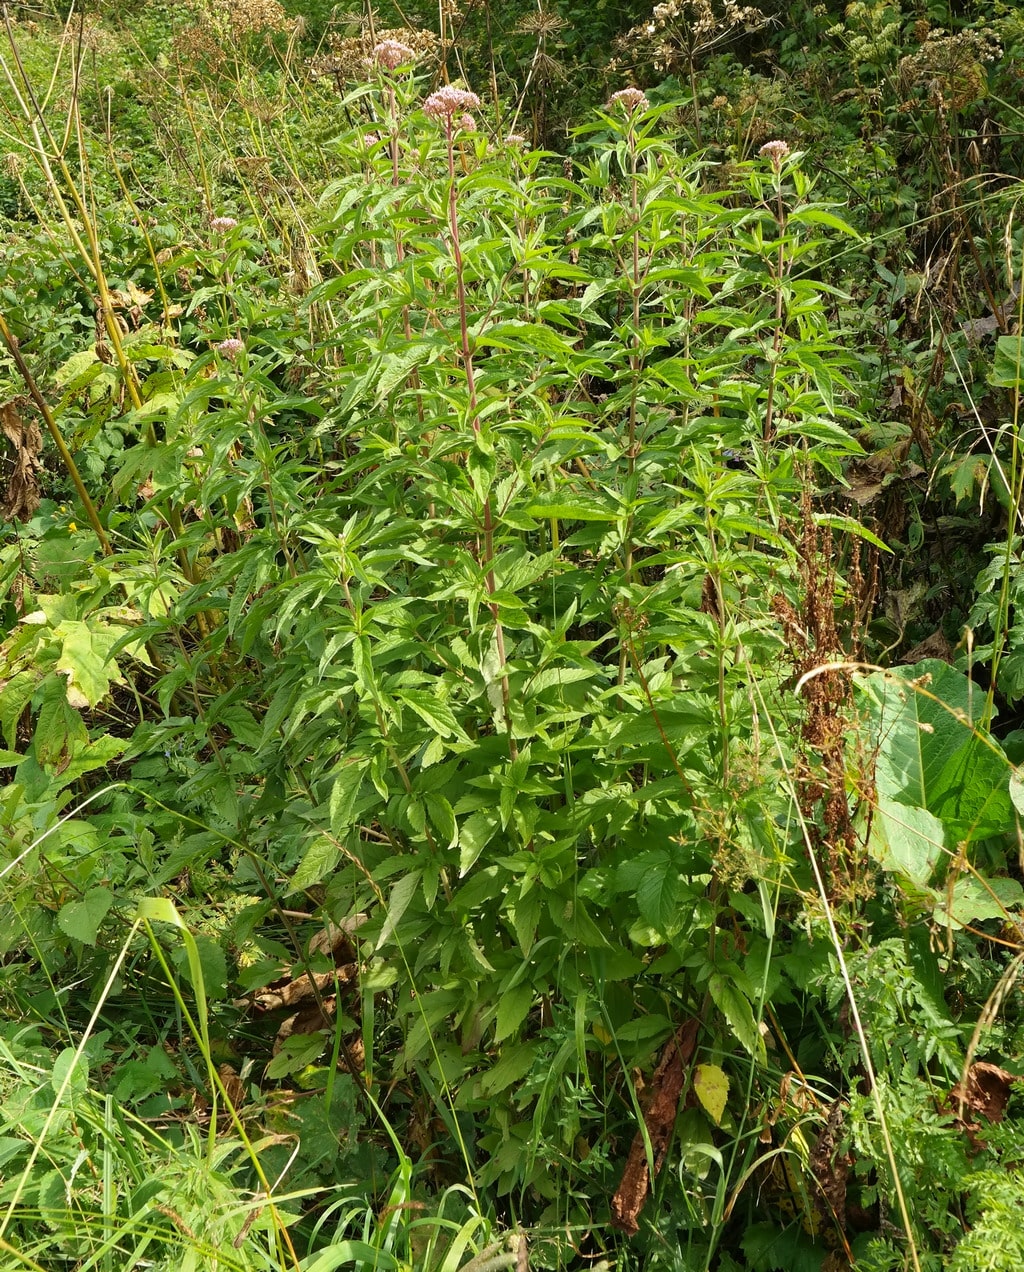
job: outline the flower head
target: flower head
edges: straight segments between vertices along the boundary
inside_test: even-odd
[[[761,146],[758,153],[770,159],[777,172],[780,168],[783,161],[790,153],[790,146],[784,140],[772,140]]]
[[[513,147],[525,148],[527,144],[527,139],[524,134],[514,133],[510,133],[506,138],[506,144]]]
[[[460,113],[480,109],[480,98],[474,93],[447,85],[430,94],[423,104],[423,110],[428,117],[436,120],[449,119]]]
[[[614,93],[605,106],[608,111],[620,104],[627,114],[631,115],[638,110],[646,110],[649,106],[649,102],[644,93],[634,87],[629,87]]]
[[[470,113],[465,113],[455,121],[456,126],[463,131],[468,132],[475,132],[477,126],[474,118]]]
[[[237,227],[238,223],[235,218],[228,216],[217,216],[210,219],[210,229],[215,233],[225,233]]]
[[[412,63],[415,59],[415,53],[409,46],[395,39],[386,39],[375,45],[372,51],[373,58],[377,65],[391,71]]]
[[[231,361],[235,361],[240,353],[244,350],[245,346],[242,340],[235,338],[228,338],[219,343],[216,347],[218,352]]]

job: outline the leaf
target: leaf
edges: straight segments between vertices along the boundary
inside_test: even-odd
[[[62,784],[67,786],[84,774],[106,766],[119,757],[129,745],[129,739],[115,738],[104,733],[89,743],[72,741],[70,747],[70,760],[60,770],[59,776]]]
[[[200,934],[194,938],[194,950],[186,945],[178,948],[173,953],[173,961],[185,979],[195,991],[198,978],[206,995],[213,998],[222,998],[226,996],[227,974],[225,953],[219,942],[209,936]]]
[[[679,911],[680,883],[678,870],[669,860],[662,865],[645,873],[636,892],[637,905],[641,915],[647,922],[668,936],[674,935],[683,924]]]
[[[86,945],[95,945],[99,928],[114,902],[114,897],[110,890],[104,887],[91,888],[80,900],[65,904],[58,913],[57,920],[60,927],[68,936]]]
[[[696,1067],[693,1080],[693,1088],[698,1099],[715,1124],[720,1127],[723,1113],[726,1105],[729,1088],[729,1079],[722,1069],[717,1066],[709,1064],[701,1064]]]
[[[935,911],[936,922],[958,928],[980,921],[1006,919],[1009,909],[1020,906],[1024,898],[1024,888],[1015,880],[1003,878],[988,879],[971,877],[961,877],[954,885],[951,898],[943,895]]]
[[[85,1092],[88,1086],[89,1068],[87,1058],[76,1048],[66,1048],[59,1053],[54,1062],[50,1079],[51,1089],[59,1095],[69,1092],[80,1094]]]
[[[532,1068],[537,1048],[535,1042],[516,1046],[508,1045],[502,1048],[502,1053],[498,1061],[489,1072],[484,1074],[481,1083],[485,1094],[492,1095],[506,1089],[519,1080]]]
[[[989,378],[991,383],[998,386],[1019,389],[1024,386],[1024,375],[1021,368],[1024,363],[1024,335],[1001,335],[997,341],[992,371]]]
[[[520,984],[502,993],[498,1006],[494,1039],[495,1043],[500,1043],[516,1032],[527,1016],[534,999],[534,990],[532,984]]]
[[[525,509],[527,515],[537,518],[592,522],[615,521],[619,515],[619,507],[605,494],[575,494],[567,491],[543,492],[535,496]]]
[[[559,359],[571,360],[574,350],[570,343],[549,328],[539,324],[518,320],[512,320],[495,324],[477,337],[476,341],[479,346],[507,349],[521,349]]]
[[[653,365],[652,371],[678,394],[682,395],[684,400],[699,400],[699,395],[692,381],[693,365],[689,360],[681,358],[667,358]]]
[[[1024,817],[1024,779],[1021,775],[1022,771],[1019,766],[1013,770],[1009,784],[1009,794],[1012,802],[1018,814]]]
[[[588,310],[605,294],[610,290],[619,289],[622,285],[622,280],[618,278],[602,278],[590,282],[585,289],[579,303],[578,313],[580,317],[587,316],[589,322],[605,325],[602,320],[592,315],[588,315]]]
[[[950,757],[935,778],[929,793],[929,808],[960,838],[975,840],[1001,834],[1012,824],[1013,818],[1009,786],[1010,767],[998,744],[982,735],[970,735],[963,746]]]
[[[880,550],[891,554],[893,549],[869,529],[854,518],[833,514],[816,514],[814,518],[815,524],[821,526],[826,526],[845,535],[851,535],[861,538]]]
[[[384,359],[384,366],[376,385],[377,403],[381,402],[400,384],[406,380],[414,369],[429,359],[437,356],[439,347],[437,343],[420,342],[404,348],[397,352],[388,354]]]
[[[923,808],[899,803],[887,796],[880,796],[872,823],[868,849],[871,856],[886,870],[896,872],[923,886],[927,884],[937,864],[944,854],[945,830],[941,821]]]
[[[511,912],[512,923],[517,942],[524,958],[528,957],[536,938],[537,928],[542,909],[542,899],[538,890],[534,889],[516,900]]]
[[[858,231],[838,216],[819,205],[809,205],[793,211],[788,214],[787,221],[789,225],[800,223],[819,224],[846,234],[860,240],[862,237]]]
[[[1013,814],[1009,790],[1010,764],[994,739],[971,726],[983,710],[985,695],[962,674],[938,659],[858,678],[856,682],[873,715],[872,728],[877,747],[875,781],[879,796],[927,810],[945,824],[947,840],[972,840],[1000,833],[1012,824]]]
[[[320,1253],[308,1256],[300,1265],[301,1272],[334,1272],[339,1268],[364,1269],[368,1272],[397,1272],[402,1266],[396,1257],[388,1251],[360,1240],[346,1239],[335,1243]]]
[[[470,815],[459,827],[460,863],[460,877],[464,876],[475,863],[486,845],[497,830],[500,818],[496,812],[482,811]]]
[[[341,856],[341,851],[337,843],[326,835],[318,835],[307,850],[292,879],[291,888],[296,891],[301,891],[319,884],[333,871]]]
[[[325,1049],[325,1038],[321,1031],[291,1034],[282,1041],[280,1048],[266,1067],[266,1078],[277,1080],[302,1070],[317,1060]]]
[[[122,631],[101,627],[93,623],[74,620],[63,620],[55,629],[55,634],[62,642],[61,653],[56,664],[56,670],[67,677],[67,701],[78,709],[95,706],[108,694],[111,682],[120,682],[121,678],[116,663],[109,659],[110,651],[122,635]]]
[[[395,693],[396,698],[406,704],[442,737],[456,736],[461,740],[468,741],[468,737],[461,728],[450,707],[433,693],[423,690],[400,690]]]
[[[393,887],[387,907],[387,917],[375,947],[375,952],[380,950],[392,937],[399,923],[421,884],[421,871],[415,870],[403,876]]]
[[[335,770],[335,778],[332,785],[328,803],[330,827],[334,835],[341,837],[355,824],[355,809],[369,761],[366,757],[356,757],[343,761]]]
[[[751,1005],[732,980],[716,972],[709,979],[708,986],[712,999],[721,1012],[736,1038],[749,1054],[763,1063],[765,1058],[764,1042],[754,1017]]]

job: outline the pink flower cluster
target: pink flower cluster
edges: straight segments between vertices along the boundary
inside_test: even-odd
[[[213,233],[225,233],[237,227],[238,223],[235,218],[228,216],[217,216],[210,219],[210,228]]]
[[[412,63],[415,59],[414,51],[408,46],[395,39],[386,39],[375,46],[373,50],[373,58],[379,66],[392,71]]]
[[[783,161],[790,153],[790,146],[784,140],[772,140],[761,146],[758,153],[770,159],[777,172],[780,168]]]
[[[627,114],[631,115],[638,110],[646,110],[649,106],[649,102],[644,93],[634,87],[629,87],[614,93],[605,106],[608,111],[619,105],[623,107]]]
[[[474,93],[447,84],[426,98],[423,104],[423,109],[427,116],[436,120],[449,119],[457,114],[480,109],[480,98]],[[459,125],[465,127],[460,119]]]
[[[228,338],[221,342],[216,347],[218,352],[231,361],[235,361],[240,353],[244,350],[245,346],[242,340],[235,338]]]

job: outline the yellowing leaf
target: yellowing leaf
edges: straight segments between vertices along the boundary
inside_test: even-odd
[[[729,1078],[718,1066],[707,1064],[697,1065],[693,1081],[694,1092],[703,1107],[716,1125],[720,1125],[727,1099],[729,1087]]]
[[[67,677],[67,697],[69,704],[79,709],[96,706],[109,692],[110,684],[121,679],[116,662],[107,657],[122,634],[119,630],[76,620],[63,620],[55,629],[55,635],[62,640],[62,650],[55,669]]]

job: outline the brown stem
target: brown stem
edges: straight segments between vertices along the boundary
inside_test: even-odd
[[[93,503],[84,485],[76,465],[50,409],[42,395],[20,351],[17,339],[10,330],[4,317],[0,313],[0,332],[34,402],[41,413],[66,469],[75,487],[89,521],[96,534],[105,555],[111,555],[113,550]]]

